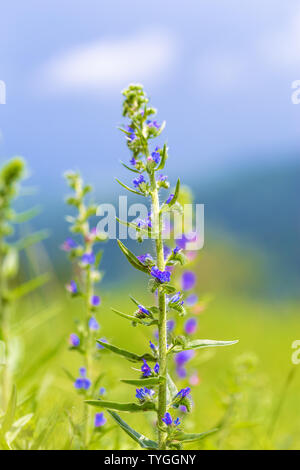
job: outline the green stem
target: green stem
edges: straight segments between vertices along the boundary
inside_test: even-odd
[[[167,334],[166,325],[167,321],[166,306],[166,297],[159,287],[158,296],[159,314],[158,323],[159,345],[159,358],[160,374],[164,377],[166,377],[167,371]],[[150,173],[151,192],[152,204],[154,227],[158,226],[156,242],[156,246],[157,266],[159,270],[164,271],[165,267],[162,234],[162,221],[160,211],[158,192],[154,173]],[[158,445],[160,450],[166,449],[166,440],[167,434],[161,427],[162,421],[167,409],[167,389],[166,380],[163,383],[159,385],[158,392],[158,413],[157,411],[159,425],[158,434]]]

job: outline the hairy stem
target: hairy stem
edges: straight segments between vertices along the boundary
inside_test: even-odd
[[[162,221],[160,212],[158,193],[155,177],[153,173],[150,173],[151,192],[154,226],[157,230],[156,246],[157,266],[159,270],[163,271],[165,267],[162,234]],[[159,287],[158,297],[159,311],[158,325],[159,343],[159,358],[160,374],[165,377],[167,373],[167,337],[166,324],[167,320],[166,315],[166,297]],[[159,449],[166,449],[166,438],[167,434],[161,428],[162,419],[167,409],[167,389],[166,380],[163,383],[159,385],[158,392],[158,421],[159,425],[158,436],[158,441]]]

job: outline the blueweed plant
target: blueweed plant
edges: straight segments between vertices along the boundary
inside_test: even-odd
[[[100,340],[97,341],[103,347],[135,363],[140,363],[139,373],[140,377],[136,379],[122,379],[126,383],[138,387],[135,394],[137,402],[128,403],[111,402],[102,399],[86,401],[91,405],[108,409],[109,413],[125,432],[143,448],[154,449],[172,449],[181,448],[183,443],[199,440],[211,432],[188,434],[183,431],[183,425],[176,413],[179,407],[184,406],[189,413],[191,409],[191,389],[188,387],[178,390],[169,373],[168,360],[172,355],[180,353],[188,355],[191,351],[208,347],[231,345],[236,341],[191,340],[185,335],[169,335],[167,326],[168,316],[173,312],[181,316],[186,314],[183,296],[171,283],[175,266],[184,264],[186,259],[183,248],[176,246],[166,252],[163,236],[163,220],[164,214],[183,211],[179,203],[180,183],[179,178],[173,192],[168,195],[162,203],[160,199],[160,189],[168,189],[170,185],[167,178],[163,173],[168,156],[168,149],[166,143],[162,147],[151,144],[163,131],[165,123],[159,124],[155,117],[157,111],[148,104],[148,99],[141,85],[130,85],[123,93],[123,116],[130,121],[121,129],[125,136],[128,147],[132,155],[129,165],[122,164],[130,171],[134,173],[133,188],[117,180],[123,188],[141,197],[150,198],[151,208],[145,220],[139,220],[134,223],[118,222],[127,224],[131,228],[135,228],[138,242],[142,242],[145,237],[155,241],[155,252],[153,256],[149,253],[137,257],[118,239],[119,247],[132,266],[143,273],[149,278],[148,289],[154,296],[154,305],[145,306],[133,297],[132,301],[137,307],[132,316],[114,309],[115,313],[132,322],[132,326],[153,327],[158,328],[158,346],[149,341],[150,351],[139,355]],[[157,440],[151,440],[130,427],[115,411],[140,412],[155,412],[157,416],[156,424]],[[186,276],[186,284],[194,283],[189,272]],[[187,329],[193,329],[191,324]]]
[[[44,284],[48,279],[47,273],[36,276],[22,282],[20,278],[25,272],[20,273],[20,253],[44,238],[47,232],[42,231],[19,237],[15,232],[14,226],[26,222],[34,217],[38,211],[34,208],[18,213],[14,208],[14,203],[20,192],[20,182],[26,175],[26,168],[25,161],[19,157],[15,157],[2,166],[0,173],[0,375],[1,379],[0,394],[0,449],[12,449],[20,431],[31,419],[33,415],[29,413],[16,419],[15,415],[19,413],[17,402],[17,390],[15,384],[17,378],[15,372],[17,367],[15,333],[13,318],[16,308],[17,301]]]
[[[100,388],[101,373],[94,377],[94,362],[99,357],[101,346],[95,340],[100,327],[97,316],[101,301],[100,296],[96,294],[95,286],[101,279],[102,275],[99,266],[103,252],[95,246],[106,239],[106,235],[98,232],[96,227],[92,227],[91,219],[96,213],[97,206],[91,203],[86,203],[86,195],[91,192],[92,187],[84,183],[79,173],[67,172],[65,176],[69,186],[74,192],[67,199],[67,203],[76,208],[76,216],[67,216],[67,221],[71,223],[70,229],[74,237],[66,239],[61,248],[67,252],[74,266],[75,277],[67,284],[66,289],[73,298],[82,298],[84,307],[84,320],[76,322],[76,331],[69,335],[69,346],[71,351],[76,351],[81,355],[83,363],[79,370],[78,377],[73,377],[68,371],[67,373],[72,380],[75,389],[86,398],[90,398],[104,394],[104,387]],[[90,444],[95,430],[99,431],[106,421],[103,413],[97,413],[94,417],[93,422],[90,412],[90,408],[84,405],[84,426],[78,432],[82,444],[86,449]]]

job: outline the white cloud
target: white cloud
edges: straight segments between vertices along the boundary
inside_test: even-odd
[[[116,90],[130,82],[138,82],[151,81],[151,83],[159,82],[166,76],[174,62],[177,50],[175,39],[165,31],[149,30],[127,38],[110,40],[103,39],[90,43],[80,45],[51,59],[40,68],[38,75],[38,86],[44,90],[56,92],[101,91],[108,92]]]

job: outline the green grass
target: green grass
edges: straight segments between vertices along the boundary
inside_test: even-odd
[[[239,339],[239,343],[233,346],[199,351],[187,366],[189,373],[197,371],[201,379],[200,384],[192,388],[194,406],[191,414],[183,417],[186,432],[202,432],[213,428],[224,420],[222,429],[216,434],[198,443],[189,444],[185,448],[239,449],[300,448],[300,425],[295,417],[300,413],[299,393],[300,375],[297,369],[291,362],[291,344],[297,337],[299,321],[297,317],[298,305],[289,304],[273,305],[244,298],[220,296],[210,303],[206,311],[199,315],[199,327],[196,337],[201,338],[226,340]],[[18,307],[15,317],[16,347],[15,380],[18,391],[18,402],[23,404],[18,409],[18,415],[31,412],[35,415],[20,434],[17,441],[18,448],[66,449],[79,447],[68,418],[77,426],[82,422],[83,416],[82,398],[76,394],[73,385],[62,368],[68,369],[75,377],[81,364],[81,357],[78,353],[68,351],[68,336],[73,329],[73,319],[81,316],[81,301],[65,301],[65,293],[52,286],[44,288],[42,297],[32,296],[24,300]],[[138,353],[148,350],[150,328],[142,326],[132,329],[128,321],[117,316],[110,310],[110,306],[129,313],[133,310],[125,288],[124,293],[109,291],[105,294],[99,317],[101,325],[100,337],[104,336],[113,343]],[[103,375],[101,383],[107,390],[107,400],[134,401],[135,387],[119,382],[121,378],[136,378],[135,365],[110,353],[102,352],[97,368]],[[130,449],[138,447],[112,421],[105,412],[108,419],[102,433],[96,434],[93,449]],[[150,438],[155,437],[151,425],[155,414],[132,414],[122,413],[122,417],[133,427]],[[284,401],[276,423],[271,424],[287,377],[292,367],[296,368],[294,378],[286,392]],[[139,287],[135,286],[129,291],[138,297]],[[182,379],[177,386],[187,386],[188,382]],[[179,320],[178,333],[181,327]]]

